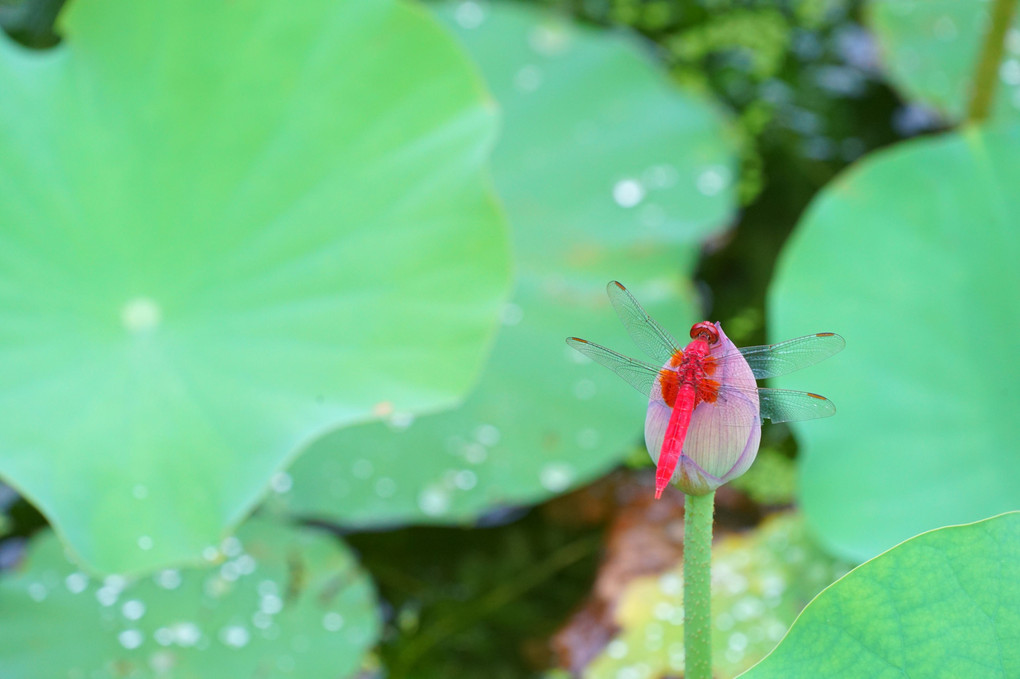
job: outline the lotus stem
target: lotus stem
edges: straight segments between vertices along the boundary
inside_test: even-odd
[[[684,617],[685,679],[712,679],[711,610],[711,555],[714,496],[714,491],[704,495],[685,495],[684,570]]]
[[[999,69],[1005,47],[1005,39],[1018,4],[1018,0],[995,0],[990,12],[989,23],[973,78],[972,94],[967,113],[967,122],[980,123],[988,117],[993,103],[999,77]]]

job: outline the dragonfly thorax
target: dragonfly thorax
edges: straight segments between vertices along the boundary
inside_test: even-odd
[[[668,406],[673,407],[681,387],[685,385],[691,388],[695,396],[695,405],[704,401],[715,402],[719,382],[713,378],[718,366],[710,351],[709,343],[700,339],[695,339],[689,343],[683,352],[676,352],[669,364],[660,371],[659,382],[662,398]]]
[[[699,339],[695,339],[687,345],[683,353],[683,357],[677,367],[678,377],[682,383],[695,383],[712,376],[716,368],[715,360],[711,357],[709,343]]]

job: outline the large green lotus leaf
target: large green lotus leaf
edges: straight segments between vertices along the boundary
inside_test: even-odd
[[[742,677],[754,679],[805,677],[889,679],[907,677],[975,677],[1005,679],[1020,676],[1020,513],[1015,512],[971,524],[939,529],[917,536],[864,564],[829,587],[805,608],[782,643],[765,659]]]
[[[830,547],[860,562],[923,530],[975,520],[1020,507],[1020,452],[1015,423],[1020,404],[1020,362],[1013,359],[1020,330],[1020,229],[1020,127],[986,132],[975,130],[906,143],[865,160],[827,188],[805,214],[781,258],[768,300],[775,339],[821,330],[841,332],[848,340],[845,352],[803,373],[779,380],[783,386],[809,388],[831,397],[839,410],[834,418],[796,427],[803,451],[798,493],[810,524]]]
[[[0,639],[0,674],[7,679],[58,677],[99,679],[132,678],[219,679],[225,677],[345,677],[353,674],[378,636],[380,622],[372,585],[348,549],[331,536],[309,529],[299,529],[253,520],[208,554],[219,566],[162,571],[137,581],[115,576],[93,580],[69,562],[55,536],[49,532],[34,539],[22,567],[0,579],[0,610],[5,618]]]
[[[745,534],[728,536],[718,541],[712,548],[712,618],[713,674],[720,679],[733,677],[745,670],[772,650],[805,605],[821,590],[847,572],[848,566],[828,555],[808,536],[801,518],[795,515],[781,515],[770,519],[755,530]],[[679,567],[657,576],[638,578],[627,585],[617,605],[613,619],[620,631],[584,671],[585,679],[614,679],[621,676],[678,676],[684,670],[683,601],[683,567]]]
[[[689,286],[682,273],[690,270],[694,250],[689,244],[722,225],[733,210],[732,166],[735,158],[720,116],[709,105],[672,87],[634,41],[624,36],[564,24],[533,8],[504,4],[462,3],[443,7],[442,15],[475,56],[505,113],[504,130],[492,157],[494,178],[511,220],[517,261],[516,297],[504,313],[504,325],[483,380],[458,411],[408,421],[406,417],[338,432],[317,442],[294,464],[290,508],[300,513],[363,523],[415,520],[442,521],[469,519],[499,504],[532,501],[561,491],[603,472],[639,440],[646,401],[606,369],[587,363],[564,344],[564,337],[576,334],[638,356],[607,300],[604,287],[609,279],[623,280],[662,322],[683,337],[692,321]]]
[[[255,504],[272,474],[322,431],[372,418],[379,410],[423,411],[454,404],[476,377],[509,278],[505,232],[482,169],[493,137],[493,107],[457,44],[426,14],[398,3],[375,0],[316,0],[302,3],[98,0],[81,0],[71,4],[62,26],[66,42],[52,52],[30,53],[0,39],[0,472],[46,514],[83,562],[94,570],[135,572],[194,558]]]
[[[868,16],[870,25],[879,44],[884,64],[892,81],[908,98],[933,107],[951,120],[964,119],[972,93],[974,74],[988,25],[991,2],[971,0],[870,0]],[[1020,113],[1020,14],[1006,40],[1006,51],[1001,64],[993,108],[995,117],[1016,118]]]

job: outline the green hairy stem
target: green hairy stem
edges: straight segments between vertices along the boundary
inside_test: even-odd
[[[711,553],[714,492],[699,496],[685,495],[684,570],[684,617],[685,679],[712,679],[711,616]]]

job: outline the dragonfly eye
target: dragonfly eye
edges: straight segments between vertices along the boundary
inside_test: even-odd
[[[719,341],[718,333],[714,324],[707,321],[703,321],[692,326],[690,333],[691,338],[697,340],[702,340],[706,342],[710,345],[713,345]]]

